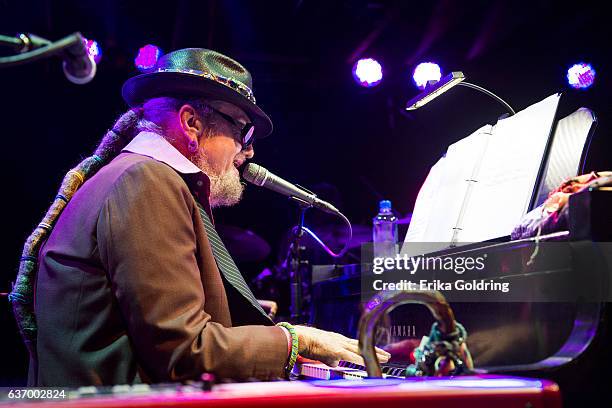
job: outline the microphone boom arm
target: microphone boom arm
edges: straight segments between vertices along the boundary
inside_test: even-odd
[[[78,32],[76,32],[55,42],[50,42],[46,45],[34,49],[17,55],[5,57],[0,57],[0,68],[5,68],[20,65],[53,56],[64,52],[75,45],[83,42],[83,36]]]

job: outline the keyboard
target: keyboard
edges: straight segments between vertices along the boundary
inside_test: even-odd
[[[367,377],[367,373],[364,366],[358,364],[345,361],[340,361],[338,367],[331,367],[325,364],[317,362],[302,363],[298,365],[297,372],[301,378],[308,379],[322,379],[326,380],[335,379],[363,379]],[[391,363],[381,364],[381,368],[384,378],[405,378],[406,365]]]

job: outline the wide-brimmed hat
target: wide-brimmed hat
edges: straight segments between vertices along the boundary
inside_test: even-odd
[[[122,90],[122,95],[125,101],[132,107],[139,106],[148,99],[161,96],[205,97],[210,99],[226,101],[242,109],[248,116],[254,125],[255,130],[254,135],[259,138],[265,137],[271,133],[273,128],[271,120],[256,104],[252,89],[252,78],[250,73],[238,62],[218,52],[206,49],[196,48],[189,48],[171,52],[161,57],[151,71],[128,79],[124,84]]]

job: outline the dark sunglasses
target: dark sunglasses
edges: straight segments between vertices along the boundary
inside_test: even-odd
[[[253,123],[249,123],[243,124],[239,122],[231,116],[220,111],[212,107],[209,107],[228,122],[240,130],[242,150],[245,150],[253,144],[254,140],[253,133],[254,135],[254,127]]]

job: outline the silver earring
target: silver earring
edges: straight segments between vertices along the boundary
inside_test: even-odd
[[[188,150],[190,153],[194,153],[197,152],[199,145],[198,147],[198,142],[194,140],[190,140],[190,141],[188,144]]]

